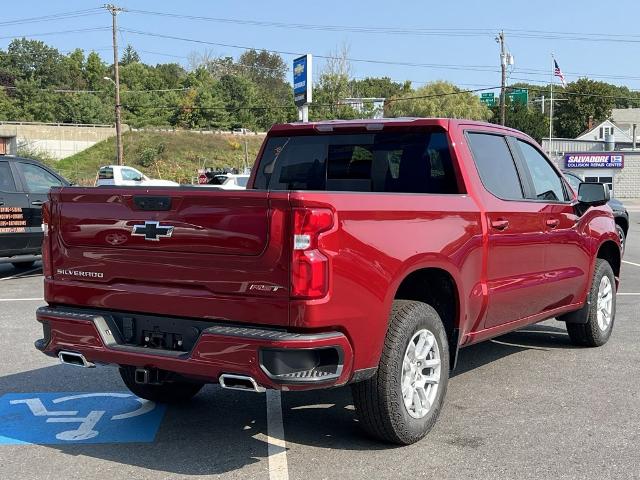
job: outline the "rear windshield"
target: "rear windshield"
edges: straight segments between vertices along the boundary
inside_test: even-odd
[[[99,171],[98,178],[101,180],[108,180],[113,179],[113,169],[111,168],[101,168]]]
[[[274,190],[318,190],[374,192],[435,193],[447,194],[460,193],[457,183],[446,134],[442,132],[421,132],[398,133],[390,132],[273,137],[269,138],[259,165],[254,188]]]

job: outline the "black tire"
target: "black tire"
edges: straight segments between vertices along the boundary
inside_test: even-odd
[[[600,259],[596,259],[596,264],[588,296],[586,309],[579,311],[586,316],[586,323],[566,323],[567,331],[572,343],[578,346],[595,347],[604,345],[608,340],[612,332],[615,318],[616,302],[616,290],[614,273],[610,265],[606,260]],[[612,291],[611,320],[606,329],[602,330],[599,325],[597,316],[598,312],[598,300],[600,284],[604,276],[608,276]]]
[[[22,262],[12,262],[13,267],[17,269],[28,269],[34,266],[35,262],[36,261],[26,261]]]
[[[623,255],[625,246],[626,240],[626,235],[624,230],[621,225],[617,224],[616,225],[616,231],[620,239],[621,245],[621,252]]]
[[[449,375],[449,352],[446,331],[438,314],[432,307],[422,302],[405,300],[396,300],[393,304],[388,330],[377,372],[372,378],[352,385],[353,398],[360,423],[366,432],[376,438],[387,442],[404,445],[415,443],[424,437],[433,427],[440,412],[447,388]],[[440,379],[435,397],[427,414],[421,418],[412,417],[404,403],[401,386],[402,369],[405,352],[410,341],[416,333],[425,328],[435,336],[440,355]]]
[[[166,382],[158,385],[146,384],[140,384],[135,382],[135,367],[125,366],[120,368],[120,374],[127,388],[138,397],[160,403],[165,403],[170,404],[186,402],[196,395],[203,387],[205,383],[178,381]]]

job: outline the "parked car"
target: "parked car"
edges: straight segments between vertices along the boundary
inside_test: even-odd
[[[37,161],[20,157],[0,156],[0,261],[12,263],[16,268],[27,268],[33,265],[34,261],[40,257],[43,235],[41,209],[42,204],[46,201],[49,189],[54,186],[68,186],[69,182],[53,170]]]
[[[89,367],[99,363],[118,365],[125,385],[139,397],[164,402],[188,401],[207,383],[219,383],[223,388],[261,392],[267,388],[291,391],[351,385],[360,425],[375,438],[406,445],[421,439],[433,426],[441,410],[449,378],[461,348],[555,316],[565,323],[572,343],[592,347],[606,344],[613,329],[621,259],[620,242],[604,185],[581,183],[578,202],[561,174],[531,138],[516,130],[481,122],[440,119],[386,119],[276,125],[269,131],[246,192],[240,196],[218,189],[173,189],[157,187],[137,194],[121,187],[52,189],[45,222],[49,225],[44,272],[46,306],[36,312],[44,332],[36,347],[67,364]],[[121,235],[117,242],[107,241],[100,231]]]
[[[151,179],[135,168],[127,166],[110,165],[101,167],[98,172],[95,184],[97,186],[178,186],[179,184],[173,181],[157,179]]]
[[[629,226],[629,215],[623,203],[618,198],[611,198],[608,203],[613,212],[616,225],[616,229],[619,236],[623,253],[628,234]],[[584,181],[580,176],[573,172],[563,171],[564,175],[574,192],[577,192],[579,184]]]
[[[225,190],[245,190],[249,179],[251,175],[245,174],[228,174],[227,177],[222,184],[219,185],[219,187]]]

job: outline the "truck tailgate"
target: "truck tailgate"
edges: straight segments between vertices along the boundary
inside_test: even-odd
[[[91,305],[116,309],[193,317],[224,319],[255,323],[286,323],[286,318],[261,318],[239,304],[250,303],[263,298],[265,303],[280,302],[285,316],[289,290],[290,247],[288,240],[290,206],[287,193],[271,194],[265,191],[244,191],[234,192],[205,188],[72,188],[55,189],[50,195],[53,221],[50,230],[52,274],[47,286],[48,301],[54,303]],[[238,304],[234,311],[242,318],[232,318],[228,305]]]

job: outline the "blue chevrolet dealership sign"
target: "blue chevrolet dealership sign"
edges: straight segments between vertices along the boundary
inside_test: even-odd
[[[293,80],[294,100],[296,105],[301,106],[312,102],[312,56],[309,54],[296,58],[293,62]]]
[[[565,168],[624,168],[624,155],[621,153],[606,153],[575,153],[565,154]]]

